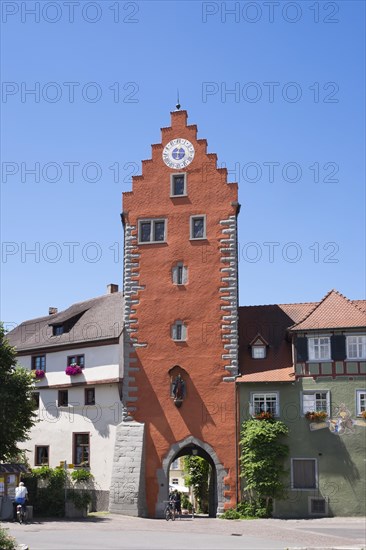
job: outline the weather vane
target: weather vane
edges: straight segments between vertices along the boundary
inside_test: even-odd
[[[179,110],[180,110],[181,104],[180,106],[179,97],[179,91],[177,88],[177,100],[176,109]]]

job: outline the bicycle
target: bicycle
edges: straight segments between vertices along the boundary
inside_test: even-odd
[[[166,520],[169,521],[170,519],[173,521],[175,521],[176,513],[175,505],[174,501],[167,501],[167,505],[164,511],[164,515]]]
[[[25,522],[26,522],[27,517],[27,513],[25,507],[23,507],[23,505],[18,503],[16,507],[16,513],[18,522],[21,524]]]

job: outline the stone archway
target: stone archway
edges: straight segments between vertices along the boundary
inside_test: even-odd
[[[212,515],[222,514],[224,510],[224,504],[227,500],[224,495],[225,487],[224,479],[227,475],[227,471],[220,462],[215,452],[211,446],[192,436],[190,436],[174,444],[173,444],[162,462],[162,468],[157,470],[157,480],[159,488],[158,497],[155,510],[156,512],[156,517],[163,517],[164,508],[165,506],[164,501],[168,499],[169,485],[169,469],[171,464],[174,459],[185,454],[185,450],[190,451],[194,446],[198,451],[198,455],[208,460],[212,467],[214,472],[214,486],[210,489],[211,495],[211,504],[214,499],[216,509]]]

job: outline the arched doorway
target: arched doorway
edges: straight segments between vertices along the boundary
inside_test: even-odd
[[[157,478],[159,486],[158,501],[156,504],[156,517],[163,517],[164,503],[168,498],[169,490],[169,471],[171,463],[176,459],[183,456],[190,455],[199,456],[204,459],[210,464],[211,470],[209,489],[209,516],[214,517],[224,511],[224,504],[225,500],[224,493],[225,486],[224,481],[227,472],[219,461],[217,455],[210,445],[209,445],[192,436],[189,437],[177,443],[173,444],[162,463],[162,468],[157,471]]]

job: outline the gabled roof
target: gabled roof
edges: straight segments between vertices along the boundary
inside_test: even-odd
[[[328,294],[305,315],[301,320],[290,327],[290,331],[309,330],[333,329],[342,328],[353,328],[366,327],[366,313],[364,308],[355,301],[352,302],[336,290],[331,290]]]
[[[69,347],[74,344],[79,346],[84,344],[86,346],[93,342],[101,342],[105,340],[118,339],[123,329],[123,317],[124,301],[122,292],[116,292],[74,304],[65,310],[55,314],[25,321],[6,335],[11,345],[15,347],[17,352],[23,354],[27,351],[33,352],[37,349],[56,348],[64,345]],[[73,321],[69,331],[57,336],[53,336],[53,325],[63,325],[68,321]]]

